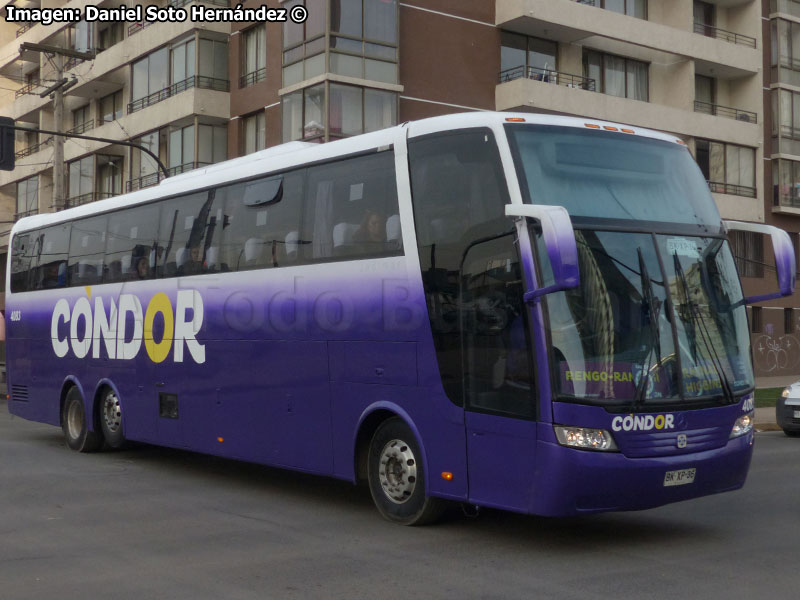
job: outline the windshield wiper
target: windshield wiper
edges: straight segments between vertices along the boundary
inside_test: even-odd
[[[651,362],[650,358],[655,350],[658,365],[662,364],[660,332],[658,324],[660,309],[652,292],[652,283],[643,255],[641,246],[637,250],[640,271],[643,305],[647,307],[647,313],[650,329],[650,340],[647,347],[646,362],[643,366],[635,392],[632,404],[632,412],[643,404],[650,377]]]
[[[725,400],[729,403],[734,403],[735,399],[733,390],[720,358],[715,349],[705,321],[696,303],[692,300],[684,272],[678,255],[675,251],[673,255],[674,269],[680,283],[683,292],[691,323],[693,333],[692,338],[696,342],[697,337],[695,330],[699,332],[699,337],[717,374]],[[696,343],[694,343],[692,349],[695,365],[697,363]]]

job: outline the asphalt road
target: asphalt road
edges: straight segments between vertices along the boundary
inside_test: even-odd
[[[800,596],[797,560],[800,556],[800,443],[777,432],[757,433],[755,459],[744,490],[639,513],[611,514],[564,520],[529,517],[488,510],[475,519],[454,513],[440,525],[409,529],[384,522],[373,508],[367,490],[340,482],[183,452],[143,446],[128,451],[83,455],[66,450],[59,429],[10,417],[3,402],[0,406],[0,600],[64,598],[274,599],[293,598],[462,599],[466,598],[587,599],[794,599]]]

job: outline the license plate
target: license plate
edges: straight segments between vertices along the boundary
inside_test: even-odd
[[[664,486],[674,486],[690,484],[695,480],[696,468],[692,468],[690,469],[685,469],[666,472],[664,480]]]
[[[800,418],[800,410],[794,410],[793,413],[793,418],[797,419]]]

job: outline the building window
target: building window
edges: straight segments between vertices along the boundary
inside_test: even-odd
[[[96,193],[97,199],[104,199],[116,196],[122,194],[123,158],[119,156],[97,155],[97,161],[98,165],[97,172],[97,188]]]
[[[69,206],[75,206],[83,204],[93,201],[94,165],[94,156],[91,155],[72,162],[68,164],[69,184]]]
[[[794,331],[794,312],[792,308],[784,308],[784,331],[786,335],[791,335]]]
[[[557,43],[546,40],[503,31],[501,35],[501,81],[508,81],[522,77],[543,80],[557,70],[556,58],[557,54]]]
[[[119,21],[107,23],[98,23],[98,52],[107,49],[123,40],[124,36],[124,23]]]
[[[779,66],[800,71],[800,23],[796,23],[781,19],[774,19],[771,24],[771,66]]]
[[[598,0],[598,4],[601,8],[642,19],[647,19],[647,0]]]
[[[169,139],[169,157],[168,168],[171,175],[195,168],[194,162],[195,150],[195,129],[193,124],[188,126],[176,129],[170,132]]]
[[[264,80],[266,75],[266,30],[263,23],[247,30],[241,35],[242,63],[240,82],[240,87],[246,87]]]
[[[162,175],[156,161],[148,154],[137,148],[131,148],[130,179],[127,184],[127,192],[154,185],[160,181]],[[150,150],[163,161],[167,153],[167,134],[165,129],[152,132],[132,141]]]
[[[99,109],[101,123],[107,123],[122,118],[123,113],[122,90],[119,90],[100,99],[100,111]]]
[[[796,208],[800,208],[800,161],[796,161],[783,159],[772,159],[773,179],[773,204],[776,206],[786,206]]]
[[[751,309],[751,333],[761,333],[762,329],[762,307],[753,306]]]
[[[220,89],[224,87],[224,91],[228,91],[228,46],[227,41],[219,40],[214,40],[201,38],[199,41],[199,63],[198,70],[201,80],[197,87],[213,89]],[[206,78],[211,80],[210,85],[205,82]]]
[[[241,134],[242,144],[241,151],[243,155],[252,153],[266,148],[265,131],[265,114],[263,110],[259,112],[242,118],[242,136]]]
[[[585,50],[583,57],[584,76],[595,80],[597,91],[610,95],[648,102],[649,95],[648,64],[640,61],[594,51]]]
[[[333,83],[329,83],[329,103],[325,102],[326,83],[286,95],[282,98],[283,142],[300,139],[317,140],[334,139],[374,131],[395,125],[397,121],[397,95],[392,92]],[[329,105],[329,111],[324,110]]]
[[[308,12],[308,19],[303,23],[295,23],[288,19],[283,27],[283,85],[287,86],[321,74],[325,72],[326,28],[326,16],[327,0],[291,0],[283,5],[289,10],[298,5],[304,5]]]
[[[705,105],[711,105],[715,104],[716,98],[716,81],[714,78],[700,75],[695,75],[695,101],[703,103]],[[711,114],[711,110],[709,109],[709,114]]]
[[[195,53],[195,41],[193,38],[189,40],[178,44],[172,47],[171,52],[171,83],[178,84],[194,77],[196,72],[195,67],[196,62]]]
[[[169,52],[168,48],[163,48],[132,64],[132,74],[131,100],[134,105],[139,101],[147,99],[151,95],[156,94],[169,87]],[[150,104],[144,101],[145,106]],[[129,113],[133,111],[129,107]]]
[[[329,33],[329,71],[336,74],[388,83],[396,83],[398,78],[397,69],[398,7],[397,0],[328,0],[328,32],[325,28],[326,0],[291,0],[284,5],[290,9],[297,4],[304,4],[308,10],[309,18],[304,24],[285,23],[284,28],[283,61],[283,85],[287,86],[321,74],[325,72],[326,33]]]
[[[712,192],[756,198],[755,178],[755,149],[751,148],[706,140],[696,139],[696,159],[701,170],[709,185]]]
[[[227,159],[227,125],[218,125],[198,124],[198,145],[197,166],[203,166],[223,161]]]
[[[38,176],[35,176],[21,181],[17,183],[17,193],[16,212],[15,219],[38,213],[38,199],[39,181]]]
[[[68,131],[68,133],[80,134],[85,132],[94,127],[93,120],[90,119],[90,105],[86,104],[78,109],[72,111],[73,128]]]
[[[740,277],[762,278],[764,275],[764,266],[763,235],[755,232],[739,231],[731,231],[729,234],[729,240],[736,264]]]

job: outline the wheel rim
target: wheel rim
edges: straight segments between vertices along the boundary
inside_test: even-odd
[[[396,504],[402,504],[410,499],[416,486],[417,472],[415,457],[409,445],[401,440],[395,439],[388,442],[381,451],[378,474],[380,484],[387,497]]]
[[[115,433],[120,429],[121,423],[121,409],[118,397],[113,392],[109,392],[105,397],[103,405],[103,415],[105,426],[110,433]]]
[[[84,418],[82,406],[79,402],[72,402],[68,408],[66,421],[69,436],[74,439],[78,439],[83,431],[84,425]]]

